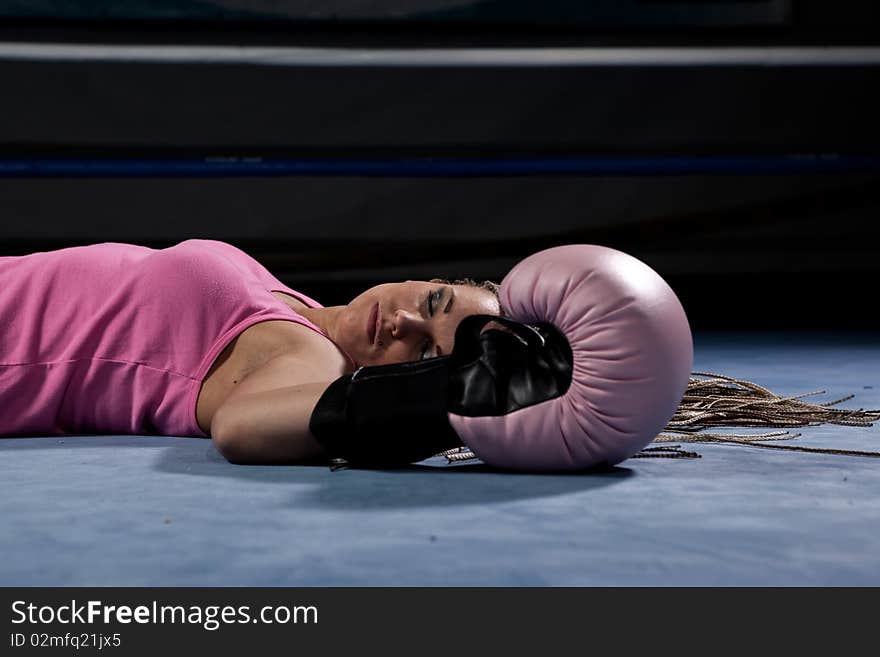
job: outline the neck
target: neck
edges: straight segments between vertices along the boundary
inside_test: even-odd
[[[359,365],[340,347],[341,343],[339,339],[339,319],[343,311],[348,306],[332,306],[334,307],[312,308],[305,308],[296,311],[317,326],[332,341],[333,341],[346,357],[350,364],[352,372]]]
[[[333,307],[310,308],[306,308],[296,311],[320,328],[330,339],[338,344],[339,340],[338,320],[342,312],[347,306],[331,306]]]

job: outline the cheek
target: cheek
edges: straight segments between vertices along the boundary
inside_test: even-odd
[[[379,357],[381,364],[391,364],[407,362],[415,359],[403,343],[394,343],[391,347],[379,353]]]

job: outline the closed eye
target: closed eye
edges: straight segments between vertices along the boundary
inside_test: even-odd
[[[427,297],[426,305],[429,316],[434,317],[436,306],[441,300],[443,293],[443,289],[431,291]],[[431,344],[431,340],[426,340],[419,358],[423,360],[429,357],[429,351]],[[448,304],[445,312],[448,312],[449,305]]]
[[[432,292],[428,296],[428,312],[430,316],[434,316],[436,304],[440,302],[439,301],[442,295],[442,290],[437,290]]]

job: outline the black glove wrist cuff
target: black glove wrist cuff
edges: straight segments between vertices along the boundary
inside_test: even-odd
[[[448,401],[449,356],[426,360],[389,365],[362,367],[353,374],[340,377],[327,388],[312,413],[310,431],[332,459],[343,458],[352,465],[385,466],[401,465],[418,461],[463,444],[450,426],[447,413]]]

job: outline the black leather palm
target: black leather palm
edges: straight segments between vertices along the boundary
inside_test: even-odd
[[[446,450],[461,446],[462,442],[449,424],[446,408],[446,397],[449,369],[449,356],[427,360],[387,365],[364,367],[335,381],[322,396],[311,417],[310,430],[332,458],[343,458],[353,464],[371,466],[391,466],[417,462]]]
[[[448,411],[463,416],[499,416],[561,396],[568,390],[572,380],[573,356],[569,343],[563,334],[551,324],[529,325],[492,315],[472,315],[463,319],[457,328],[453,352],[450,356],[450,375],[448,391]],[[514,333],[496,329],[489,329],[481,333],[484,326],[491,321],[502,324]]]

